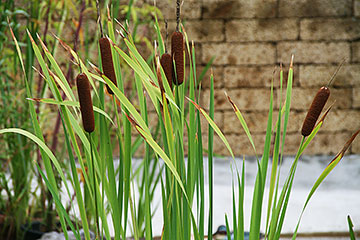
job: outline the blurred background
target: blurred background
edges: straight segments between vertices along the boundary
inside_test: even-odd
[[[295,55],[295,74],[291,113],[287,138],[286,154],[294,154],[300,140],[299,133],[304,117],[313,97],[321,86],[326,85],[339,63],[345,58],[345,62],[332,85],[331,96],[327,106],[334,103],[333,108],[322,129],[311,146],[305,151],[308,155],[331,154],[338,152],[339,148],[354,131],[360,127],[360,27],[360,0],[250,0],[184,0],[181,14],[182,20],[190,39],[194,41],[196,48],[196,58],[199,74],[211,60],[215,79],[215,121],[232,144],[235,155],[253,155],[252,149],[230,105],[225,98],[225,90],[243,112],[259,152],[263,145],[266,126],[270,84],[274,69],[282,63],[286,70],[289,65],[291,54]],[[42,80],[39,74],[31,68],[36,65],[33,54],[27,45],[29,40],[24,34],[27,27],[34,36],[37,32],[61,64],[69,81],[73,83],[74,74],[69,56],[52,35],[55,34],[77,50],[82,57],[97,64],[97,31],[95,1],[24,1],[2,0],[1,4],[0,55],[0,75],[1,106],[12,106],[0,109],[0,128],[12,126],[27,127],[29,119],[23,98],[24,88],[19,69],[19,65],[10,36],[7,21],[8,17],[24,51],[27,74],[34,84],[35,91],[34,96],[40,95],[43,89]],[[145,59],[149,57],[153,46],[154,32],[152,11],[158,11],[165,39],[164,18],[169,22],[168,31],[170,35],[175,30],[175,2],[168,0],[155,1],[150,0],[121,1],[99,1],[102,7],[112,4],[111,11],[113,16],[121,20],[130,19],[129,24]],[[47,113],[42,124],[49,126],[47,141],[52,143],[52,150],[57,149],[60,121],[55,110]],[[209,70],[202,83],[203,91],[202,107],[207,108],[209,92]],[[221,155],[229,155],[219,139],[215,138],[215,152]],[[275,101],[279,101],[279,76],[275,73]],[[360,141],[355,141],[348,153],[360,153]],[[1,140],[15,146],[20,143],[13,135]],[[131,89],[131,76],[127,86]],[[0,156],[5,154],[2,150]]]

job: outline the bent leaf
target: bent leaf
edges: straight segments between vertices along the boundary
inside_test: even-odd
[[[211,126],[221,139],[227,148],[230,153],[233,159],[234,158],[235,158],[231,148],[227,140],[221,131],[215,123],[206,112],[203,108],[202,108],[196,103],[187,97],[185,98],[190,101],[201,113],[206,119]]]

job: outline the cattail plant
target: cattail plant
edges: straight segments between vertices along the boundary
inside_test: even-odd
[[[328,99],[330,95],[330,89],[328,88],[338,72],[345,61],[345,59],[343,59],[341,63],[340,63],[329,81],[328,85],[320,88],[315,96],[311,105],[309,109],[306,117],[303,123],[301,134],[305,137],[306,137],[311,134],[313,130],[318,118]]]
[[[103,37],[99,39],[99,43],[101,56],[102,64],[103,71],[106,77],[110,79],[114,84],[114,85],[118,85],[116,83],[116,78],[113,61],[112,56],[110,40],[106,37]],[[113,95],[113,91],[106,85],[108,93]]]
[[[91,164],[93,176],[93,186],[95,206],[96,215],[97,233],[97,237],[100,232],[98,217],[96,189],[96,178],[95,173],[94,160],[92,152],[92,148],[93,142],[92,144],[91,134],[94,130],[94,116],[92,100],[90,90],[90,85],[89,81],[87,77],[84,73],[80,73],[77,77],[76,80],[80,105],[80,109],[82,117],[83,125],[84,129],[89,135],[89,140],[91,148]]]
[[[163,69],[170,87],[171,88],[172,88],[172,84],[173,78],[172,80],[173,72],[173,68],[172,59],[170,54],[166,52],[161,56],[160,63]]]
[[[184,39],[183,34],[179,31],[180,15],[180,2],[181,1],[177,0],[177,13],[176,11],[177,22],[176,31],[172,34],[171,39],[171,52],[172,58],[175,62],[175,69],[173,79],[174,84],[179,85],[183,83],[184,77]]]
[[[317,121],[319,116],[327,101],[330,95],[330,91],[328,87],[321,87],[314,98],[312,103],[309,109],[305,119],[302,127],[301,134],[305,137],[309,135],[312,131]]]
[[[165,53],[163,54],[162,55],[160,59],[160,63],[164,71],[166,77],[169,84],[170,88],[172,88],[173,74],[173,67],[172,58],[170,54],[168,53],[167,48],[167,40],[168,36],[167,25],[167,21],[165,21],[166,36],[165,45]]]
[[[87,77],[84,73],[80,73],[77,77],[76,80],[80,105],[80,109],[82,117],[83,126],[85,131],[89,133],[93,132],[95,124],[94,123],[94,116],[92,100],[90,90],[90,85],[89,81]]]

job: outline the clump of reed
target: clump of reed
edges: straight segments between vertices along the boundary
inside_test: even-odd
[[[79,226],[73,223],[70,213],[66,212],[60,197],[60,188],[56,185],[54,172],[58,173],[66,189],[66,193],[71,198],[68,183],[74,188],[77,205],[72,204],[72,210],[76,210],[80,213],[81,225],[85,231],[85,239],[90,240],[89,230],[96,224],[96,237],[116,240],[125,239],[129,230],[136,240],[143,237],[147,240],[153,239],[153,217],[154,211],[152,201],[156,188],[160,186],[163,217],[161,239],[202,240],[206,238],[205,202],[206,202],[203,137],[201,116],[205,118],[208,129],[209,192],[208,235],[212,236],[213,209],[213,134],[217,134],[234,159],[234,155],[226,137],[214,122],[214,75],[210,76],[209,112],[202,108],[199,103],[201,95],[200,87],[203,74],[196,77],[195,46],[189,44],[185,29],[180,33],[180,1],[177,0],[177,30],[172,36],[171,55],[166,52],[156,14],[155,19],[158,46],[155,50],[154,56],[162,56],[156,60],[156,68],[146,61],[139,52],[131,34],[115,36],[113,22],[110,17],[106,20],[107,26],[108,38],[104,38],[101,27],[101,36],[99,45],[102,62],[102,68],[93,73],[85,65],[75,51],[67,46],[66,50],[77,60],[82,72],[76,77],[79,99],[78,103],[51,53],[43,47],[45,53],[44,58],[36,42],[32,40],[32,46],[54,99],[39,99],[40,102],[57,105],[61,116],[66,148],[69,159],[71,182],[67,181],[59,160],[47,147],[43,139],[40,127],[36,125],[36,135],[17,129],[0,130],[0,134],[10,132],[22,134],[32,139],[41,149],[45,165],[45,171],[36,163],[37,168],[53,196],[63,231],[67,235],[67,229],[74,231],[77,239],[80,239]],[[324,117],[317,121],[329,95],[328,88],[321,89],[314,100],[304,124],[304,131],[298,151],[284,183],[281,184],[278,176],[284,152],[285,140],[291,105],[291,97],[293,81],[293,57],[290,62],[284,106],[280,95],[280,105],[277,120],[273,122],[274,99],[273,78],[270,91],[268,124],[266,130],[264,150],[260,160],[251,133],[241,112],[229,95],[229,101],[254,150],[258,166],[251,209],[250,240],[259,239],[268,166],[272,154],[272,162],[265,235],[269,239],[279,239],[283,224],[299,159],[322,125]],[[233,223],[234,239],[244,239],[244,198],[245,158],[240,172],[236,172],[234,180],[239,183],[238,199],[235,203],[235,190],[232,191],[233,201]],[[351,143],[359,132],[356,132],[324,171],[314,185],[304,206],[304,210],[316,189],[341,159]],[[123,64],[127,64],[132,69],[135,94],[139,104],[135,104],[127,97],[121,73]],[[141,144],[144,148],[140,168],[134,169],[132,157]],[[189,59],[189,74],[185,76],[184,65],[184,50],[185,46],[191,55]],[[149,110],[151,105],[158,119],[157,127],[150,127]],[[114,166],[113,148],[115,144],[119,149],[119,167]],[[78,107],[80,107],[84,131],[89,133],[87,138],[78,122]],[[80,166],[84,184],[81,188],[76,163]],[[281,66],[280,71],[280,92],[282,92],[283,70]],[[70,100],[65,102],[59,91],[65,92]],[[138,183],[138,195],[135,194],[134,180]],[[104,85],[111,96],[107,99],[104,90]],[[114,116],[109,116],[109,107],[115,112]],[[230,226],[226,215],[227,231],[230,233]],[[93,86],[94,98],[91,97],[90,86]],[[275,139],[273,146],[270,139],[274,135]],[[109,98],[113,104],[105,105]],[[114,131],[116,139],[110,137]],[[46,64],[45,57],[52,65]],[[120,40],[122,45],[118,45],[116,40]],[[50,74],[50,68],[54,70],[54,74]],[[36,117],[36,113],[32,109],[32,115]],[[293,233],[296,238],[297,227]],[[14,36],[15,45],[19,48]],[[111,228],[115,231],[112,237]],[[33,98],[29,90],[29,98]],[[108,221],[109,214],[112,221]],[[188,149],[183,146],[187,143]]]

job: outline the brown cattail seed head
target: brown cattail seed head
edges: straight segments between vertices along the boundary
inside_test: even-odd
[[[101,54],[102,65],[103,71],[106,77],[110,79],[115,85],[117,85],[112,56],[111,47],[109,39],[107,37],[103,37],[99,39],[100,50]],[[112,90],[110,89],[108,85],[106,85],[108,93],[111,94],[113,94]]]
[[[303,124],[301,132],[304,137],[305,137],[311,134],[319,116],[329,97],[330,93],[330,92],[329,88],[325,87],[321,87],[317,93],[309,109],[306,117],[303,123]]]
[[[173,65],[171,55],[169,53],[165,53],[161,56],[160,63],[163,69],[167,79],[168,83],[170,87],[171,88],[172,88],[172,84],[173,78],[172,80],[173,74]]]
[[[174,59],[175,63],[175,67],[174,74],[176,70],[176,76],[173,76],[173,80],[174,84],[179,85],[183,83],[184,77],[184,41],[183,34],[180,32],[174,32],[171,37],[171,49],[172,59]]]
[[[78,95],[80,104],[80,109],[82,117],[83,125],[85,131],[89,133],[93,132],[95,124],[94,123],[94,116],[92,100],[90,90],[90,85],[89,81],[87,77],[84,73],[81,73],[77,76],[76,81],[78,91]]]

